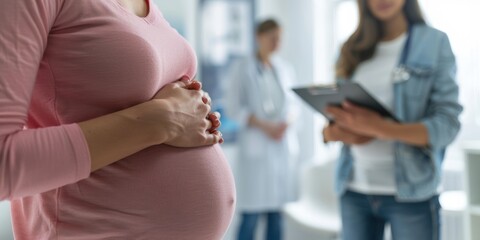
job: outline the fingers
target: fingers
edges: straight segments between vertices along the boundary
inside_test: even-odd
[[[205,93],[201,90],[197,91],[191,91],[190,94],[192,102],[195,106],[198,111],[198,112],[196,113],[201,114],[202,118],[206,118],[211,111],[211,107],[210,105],[205,103],[203,99],[204,94]]]
[[[370,111],[362,107],[358,106],[354,104],[349,101],[346,101],[342,103],[342,107],[348,112],[357,113],[366,113],[370,112]]]
[[[343,142],[350,145],[355,144],[355,137],[351,135],[346,135],[342,137],[342,142]]]
[[[339,139],[343,142],[350,145],[355,145],[359,144],[359,141],[364,137],[355,134],[351,132],[340,127],[338,127],[337,131],[341,132],[340,133]]]
[[[360,135],[345,127],[339,124],[334,124],[336,125],[331,125],[327,128],[331,128],[330,132],[333,138],[339,141],[341,141],[347,144],[360,144],[364,142],[368,142],[372,139],[371,138],[367,136]]]
[[[205,126],[206,132],[212,133],[214,129],[212,121],[206,119],[205,122]]]
[[[207,117],[207,119],[211,122],[212,126],[209,130],[210,131],[212,131],[218,129],[221,125],[220,117],[220,113],[216,112],[214,113],[210,113]]]
[[[198,108],[197,108],[199,111],[198,115],[199,114],[201,114],[202,118],[208,118],[209,114],[211,111],[211,106],[206,104],[199,104]]]
[[[215,112],[213,113],[209,113],[208,117],[207,117],[209,120],[213,122],[213,121],[217,121],[220,122],[220,114],[219,112]]]
[[[344,134],[343,130],[336,124],[332,124],[327,127],[327,129],[328,133],[331,139],[329,140],[336,141],[341,141]]]
[[[349,130],[350,133],[352,131],[352,129],[351,125],[346,123],[344,120],[340,119],[336,120],[336,123],[337,127],[343,131]]]
[[[212,101],[208,93],[203,91],[204,90],[194,90],[196,91],[192,92],[192,97],[197,99],[199,98],[201,99],[203,104],[210,106],[211,106]]]
[[[337,107],[332,107],[330,106],[326,108],[327,113],[331,115],[335,120],[335,122],[340,124],[343,123],[347,122],[348,118],[349,120],[351,116],[351,114],[347,112],[342,109]]]
[[[190,81],[190,83],[186,85],[186,89],[191,90],[200,90],[202,89],[202,85],[199,81],[195,80],[191,80],[193,81]]]
[[[342,107],[346,109],[355,110],[357,110],[361,108],[359,107],[358,106],[354,104],[349,101],[345,101],[342,103]]]
[[[185,76],[184,77],[183,76],[179,82],[183,83],[183,87],[189,90],[200,90],[202,89],[202,85],[199,81],[195,80],[191,80],[189,77]]]
[[[202,101],[206,104],[211,105],[211,98],[207,92],[203,92],[204,96],[203,94]]]
[[[174,83],[174,84],[178,84],[181,87],[190,90],[200,90],[202,89],[202,85],[199,81],[195,80],[191,80],[188,76],[184,76],[179,80],[175,82]]]
[[[188,90],[193,90],[200,91],[202,96],[203,97],[201,97],[204,104],[212,105],[211,104],[212,101],[210,95],[202,90],[202,85],[199,81],[195,80],[191,80],[187,77],[183,77],[178,83],[180,84],[180,86]]]
[[[218,144],[216,143],[221,144],[224,142],[223,136],[220,131],[215,131],[207,135],[206,138],[205,143],[209,145]]]
[[[218,112],[214,112],[213,114],[216,118],[220,120],[221,118],[221,114]]]

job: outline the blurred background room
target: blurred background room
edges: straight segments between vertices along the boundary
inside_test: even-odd
[[[237,159],[239,124],[230,118],[226,112],[227,99],[225,89],[229,84],[232,65],[238,60],[251,55],[257,47],[255,31],[256,22],[269,18],[277,20],[282,27],[282,39],[278,54],[283,59],[290,63],[295,73],[293,87],[311,84],[330,84],[334,82],[335,62],[342,44],[355,29],[358,23],[357,0],[154,0],[174,28],[188,40],[198,54],[198,70],[197,77],[212,97],[214,109],[222,113],[222,130],[225,140],[223,147],[234,173],[241,159]],[[442,191],[440,198],[442,208],[442,240],[480,239],[480,31],[478,25],[480,21],[480,0],[419,0],[428,23],[448,34],[457,60],[458,67],[457,80],[460,87],[460,100],[465,109],[461,115],[462,129],[454,144],[449,147],[443,166]],[[298,140],[298,153],[289,162],[289,183],[285,186],[292,201],[281,208],[284,219],[284,240],[340,239],[341,226],[337,198],[333,189],[334,185],[335,161],[338,156],[339,144],[324,145],[320,131],[326,123],[323,117],[298,100],[295,105],[296,117],[292,128]],[[0,240],[12,240],[8,202],[0,202]],[[224,239],[235,240],[241,218],[236,214]],[[264,239],[266,222],[262,218],[257,229],[258,240]],[[386,234],[385,239],[391,238]]]

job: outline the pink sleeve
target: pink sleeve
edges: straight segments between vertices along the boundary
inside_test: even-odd
[[[28,196],[48,191],[80,180],[88,177],[90,172],[90,159],[87,145],[82,132],[77,124],[65,125],[39,129],[23,130],[27,120],[29,105],[38,69],[46,46],[49,32],[62,5],[62,0],[0,0],[0,163],[0,200]]]

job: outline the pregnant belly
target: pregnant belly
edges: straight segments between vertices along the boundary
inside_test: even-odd
[[[88,179],[62,189],[60,197],[60,206],[59,221],[67,223],[58,225],[58,234],[66,236],[59,239],[69,239],[68,236],[85,236],[85,239],[187,239],[212,240],[221,239],[229,224],[234,210],[235,200],[235,192],[233,179],[231,171],[219,146],[185,149],[162,146],[152,147],[108,167],[96,172]]]

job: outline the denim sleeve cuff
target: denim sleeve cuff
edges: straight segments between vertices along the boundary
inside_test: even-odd
[[[438,146],[438,142],[441,138],[441,137],[434,124],[432,120],[425,120],[421,122],[427,129],[429,146],[431,147],[435,147]]]

